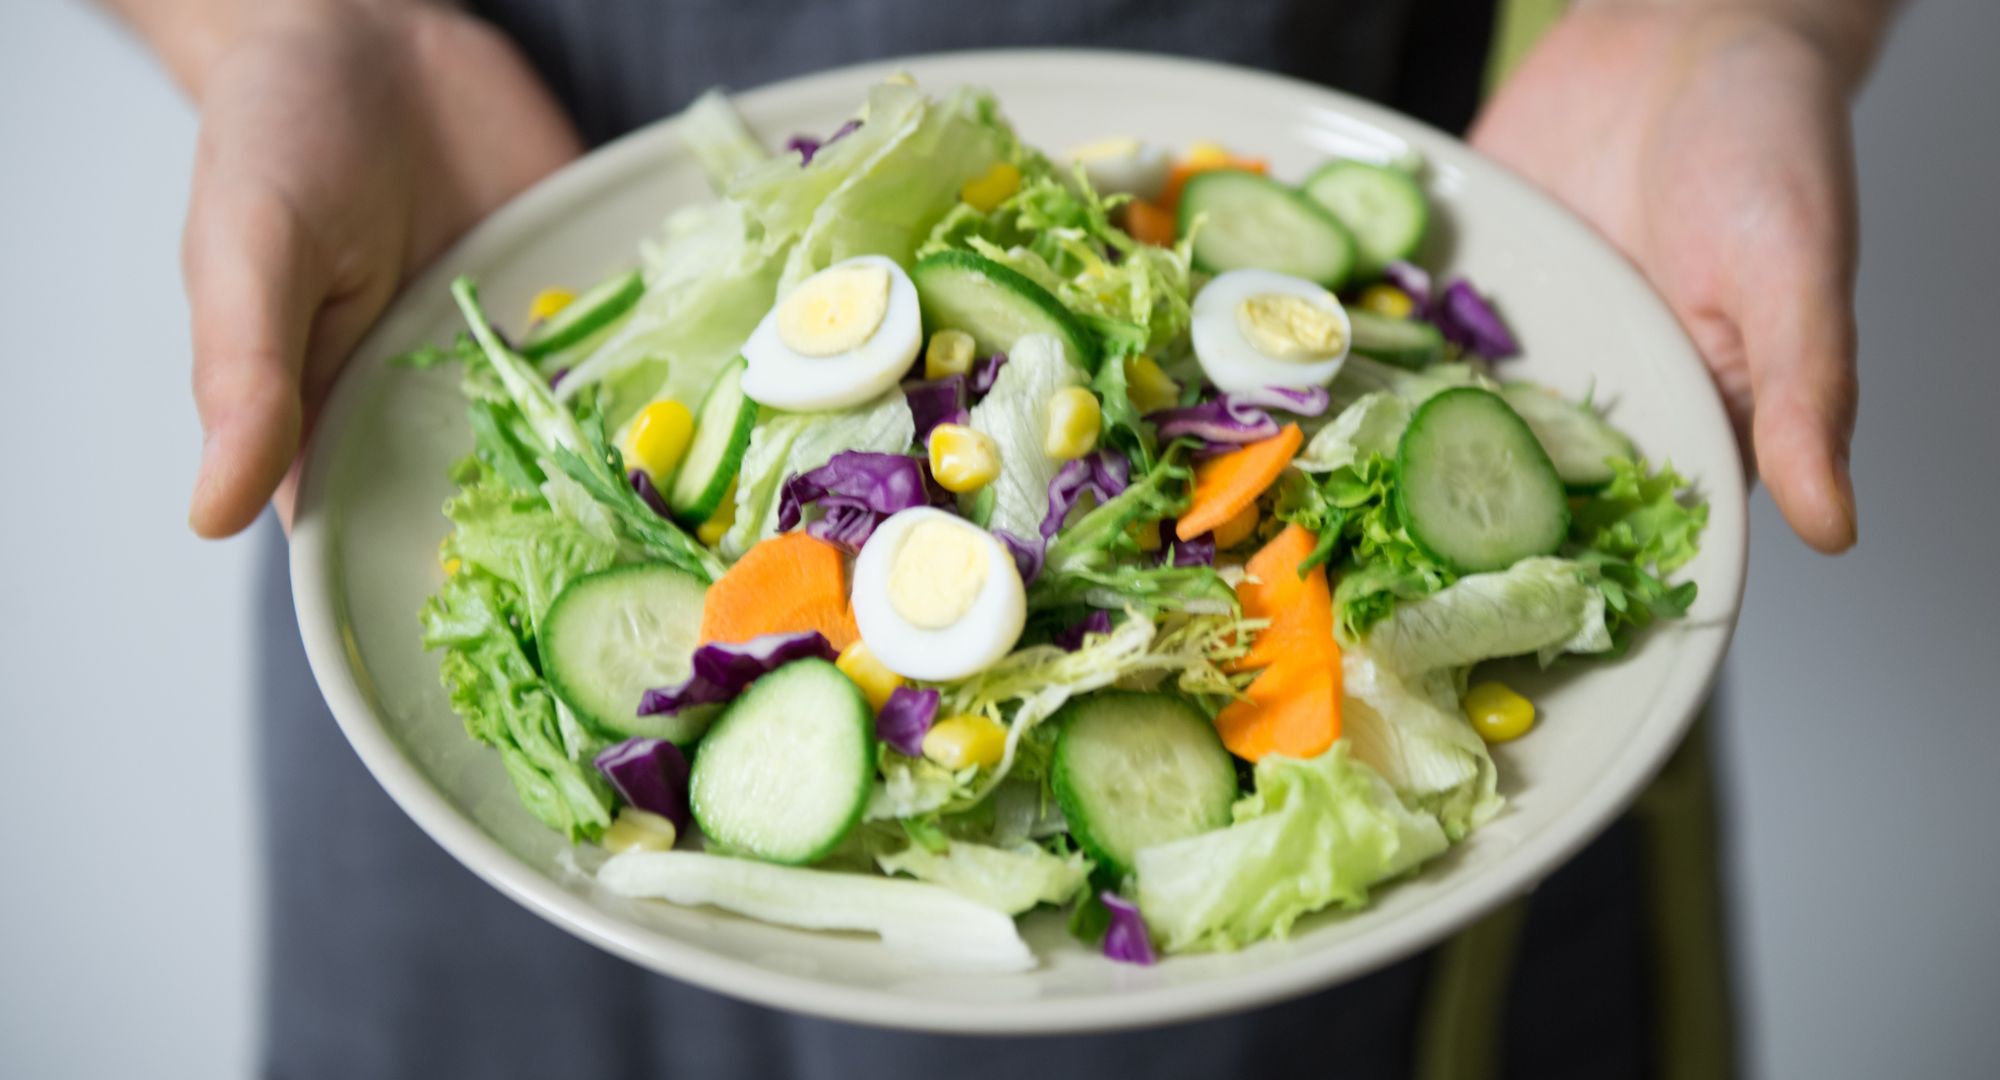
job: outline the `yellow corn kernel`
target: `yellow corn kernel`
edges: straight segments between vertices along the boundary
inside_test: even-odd
[[[973,368],[975,342],[970,335],[961,330],[948,329],[938,331],[931,336],[925,352],[925,379],[937,379],[957,375],[969,374]]]
[[[548,288],[540,291],[533,297],[529,309],[529,318],[531,322],[538,322],[550,318],[575,300],[575,293],[570,290],[561,288]]]
[[[735,497],[737,484],[736,479],[732,478],[722,497],[721,502],[711,516],[697,527],[696,534],[699,541],[712,548],[716,547],[734,524],[736,513]]]
[[[862,641],[857,640],[841,652],[837,658],[836,667],[850,678],[861,690],[872,708],[878,711],[882,709],[893,692],[904,684],[904,678],[885,667]]]
[[[1124,362],[1127,394],[1136,409],[1143,414],[1175,407],[1179,401],[1181,387],[1164,373],[1162,368],[1149,356],[1127,357]]]
[[[1384,283],[1376,283],[1364,289],[1359,299],[1359,304],[1363,309],[1392,319],[1403,320],[1410,318],[1414,311],[1414,302],[1411,296],[1396,286]]]
[[[1134,541],[1139,551],[1143,553],[1157,552],[1161,546],[1160,523],[1140,520],[1127,526],[1127,533]]]
[[[1255,530],[1259,521],[1258,508],[1254,502],[1214,529],[1213,536],[1218,550],[1226,550],[1237,546],[1250,537]]]
[[[1532,702],[1503,683],[1488,680],[1470,687],[1463,701],[1464,712],[1481,738],[1490,743],[1510,741],[1527,733],[1535,722],[1536,710]]]
[[[1045,406],[1046,418],[1044,449],[1048,457],[1058,460],[1073,460],[1091,452],[1095,448],[1102,426],[1101,408],[1095,395],[1088,389],[1078,386],[1064,387],[1051,396]]]
[[[925,757],[946,768],[954,771],[971,766],[990,766],[999,762],[1003,756],[1007,733],[1000,724],[982,715],[970,714],[951,716],[937,721],[923,737],[922,748]]]
[[[976,492],[997,477],[1000,465],[998,448],[993,439],[984,433],[958,424],[944,423],[935,427],[930,434],[928,445],[929,463],[933,477],[948,490],[960,494]]]
[[[998,161],[979,177],[966,183],[961,190],[961,199],[981,212],[990,212],[1013,195],[1019,190],[1021,178],[1019,170],[1012,164]]]
[[[628,465],[645,470],[657,485],[663,485],[684,456],[693,434],[694,420],[688,408],[676,401],[662,400],[647,405],[634,420],[625,441],[625,454]]]
[[[457,556],[446,560],[441,564],[444,571],[448,576],[457,575],[462,569],[462,562]]]
[[[1184,161],[1186,165],[1193,168],[1219,168],[1228,166],[1233,161],[1233,155],[1224,147],[1212,141],[1198,141],[1190,145]]]
[[[631,851],[667,851],[673,848],[678,835],[673,821],[663,816],[628,806],[619,810],[613,821],[602,834],[601,843],[605,849],[615,854]]]

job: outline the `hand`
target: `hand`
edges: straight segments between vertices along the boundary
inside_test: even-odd
[[[1848,457],[1857,394],[1852,296],[1856,261],[1856,225],[1847,97],[1853,78],[1833,52],[1784,21],[1738,9],[1603,5],[1579,9],[1556,27],[1482,113],[1472,132],[1473,144],[1565,201],[1632,258],[1666,299],[1706,359],[1733,417],[1750,468],[1761,473],[1789,524],[1813,547],[1832,554],[1853,546],[1857,531]]]
[[[199,79],[203,114],[182,257],[193,325],[195,395],[206,437],[189,515],[192,529],[207,538],[232,534],[248,526],[272,497],[287,528],[301,440],[344,361],[402,282],[481,216],[580,152],[577,135],[509,43],[472,18],[441,7],[332,4],[281,6],[238,34]]]

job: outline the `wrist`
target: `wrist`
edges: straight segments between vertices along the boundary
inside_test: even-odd
[[[1574,0],[1573,12],[1648,12],[1658,17],[1681,16],[1738,34],[1771,33],[1786,35],[1820,54],[1848,94],[1858,90],[1875,58],[1893,15],[1905,0]]]

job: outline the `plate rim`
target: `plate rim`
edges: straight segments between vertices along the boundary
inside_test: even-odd
[[[326,491],[336,439],[362,401],[362,380],[350,364],[338,378],[304,453],[289,559],[294,608],[309,664],[330,712],[374,779],[422,830],[476,876],[564,931],[654,971],[743,1001],[836,1020],[901,1030],[977,1034],[1063,1034],[1144,1028],[1246,1010],[1360,977],[1430,946],[1528,891],[1571,859],[1633,801],[1680,743],[1715,684],[1740,614],[1748,557],[1747,489],[1741,475],[1703,479],[1709,498],[1734,502],[1738,529],[1707,540],[1737,553],[1715,568],[1728,588],[1727,626],[1689,654],[1705,670],[1699,680],[1680,682],[1671,724],[1661,724],[1646,744],[1626,750],[1578,799],[1580,809],[1526,839],[1487,873],[1495,884],[1482,893],[1446,891],[1401,919],[1330,954],[1307,954],[1255,970],[1107,995],[1084,1004],[1073,999],[984,1002],[937,1000],[919,1012],[906,996],[786,973],[706,950],[612,915],[528,864],[458,811],[383,726],[357,676],[358,650],[343,632],[344,608],[335,578],[340,554]],[[915,68],[1053,64],[1125,69],[1143,80],[1194,74],[1291,93],[1382,130],[1413,133],[1491,168],[1491,181],[1568,218],[1614,256],[1623,274],[1678,329],[1678,321],[1639,271],[1585,222],[1504,166],[1485,158],[1455,137],[1384,106],[1315,83],[1221,62],[1153,53],[1085,48],[1018,48],[922,53],[812,72],[731,95],[752,112],[762,100],[789,98]],[[556,171],[482,220],[400,290],[356,351],[365,354],[397,321],[406,297],[441,292],[458,266],[491,260],[547,224],[548,211],[646,166],[676,134],[677,116],[666,116],[626,134]],[[1693,344],[1680,329],[1680,346],[1698,363]],[[1721,398],[1711,382],[1709,403],[1721,414]],[[1732,428],[1721,427],[1739,454]]]

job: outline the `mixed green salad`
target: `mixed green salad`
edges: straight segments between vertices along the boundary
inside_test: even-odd
[[[423,637],[470,735],[494,748],[527,809],[554,830],[613,853],[596,874],[613,893],[722,907],[777,924],[873,932],[924,962],[996,971],[1033,965],[1013,918],[1039,905],[1067,909],[1071,929],[1121,962],[1275,938],[1312,911],[1363,906],[1371,889],[1431,860],[1502,810],[1490,745],[1528,732],[1535,706],[1508,686],[1470,676],[1489,657],[1617,654],[1653,619],[1684,614],[1695,588],[1667,577],[1694,555],[1707,512],[1671,468],[1651,469],[1595,408],[1501,375],[1518,344],[1493,305],[1463,279],[1436,284],[1417,265],[1432,213],[1416,163],[1329,162],[1295,186],[1267,176],[1263,162],[1200,144],[1181,157],[1130,138],[1091,143],[1056,161],[1020,141],[988,94],[963,88],[938,99],[891,80],[831,137],[767,150],[718,94],[703,98],[679,123],[718,198],[674,212],[632,269],[579,294],[545,291],[515,334],[496,328],[468,279],[452,287],[469,331],[403,362],[460,366],[474,446],[454,470],[441,584],[422,610]]]

